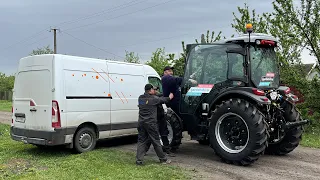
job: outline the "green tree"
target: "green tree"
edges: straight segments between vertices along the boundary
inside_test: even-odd
[[[211,43],[221,40],[221,36],[222,32],[220,31],[215,37],[215,32],[213,31],[212,30],[211,35],[210,37],[210,32],[211,31],[207,30],[206,36],[203,34],[201,34],[201,43]],[[198,45],[199,43],[198,39],[195,39],[195,41]]]
[[[134,52],[131,52],[125,51],[126,54],[125,59],[124,61],[130,63],[138,63],[138,64],[140,63],[140,59],[137,53],[136,55]]]
[[[170,56],[168,59],[167,56],[165,53],[165,49],[163,48],[156,48],[158,49],[154,52],[152,54],[151,60],[145,63],[155,69],[159,75],[162,75],[163,73],[163,69],[165,66],[169,66],[172,64],[169,62]]]
[[[53,54],[54,53],[52,49],[51,49],[49,45],[41,48],[37,48],[37,50],[34,50],[28,55],[32,56],[33,55],[48,54]]]
[[[15,77],[11,75],[12,76],[8,76],[5,74],[0,72],[0,92],[9,91],[11,91],[13,89],[14,83],[14,79]]]
[[[255,32],[264,33],[268,33],[268,23],[265,17],[266,14],[260,15],[259,14],[257,15],[255,10],[253,9],[250,14],[249,6],[245,3],[244,4],[244,8],[240,7],[237,7],[238,12],[240,16],[238,17],[234,11],[233,14],[233,18],[234,16],[233,23],[231,23],[231,25],[235,30],[238,34],[242,34],[246,32],[246,24],[250,23],[251,24],[253,25],[253,28]]]
[[[320,28],[319,30],[320,24],[320,0],[301,0],[299,7],[294,7],[293,0],[277,0],[272,3],[275,11],[272,15],[276,21],[271,21],[277,23],[277,20],[281,19],[280,21],[282,25],[286,24],[286,25],[290,26],[290,32],[286,33],[292,36],[292,40],[296,42],[294,37],[298,36],[301,40],[297,42],[303,50],[304,46],[312,53],[310,54],[316,57],[318,63],[320,63]]]

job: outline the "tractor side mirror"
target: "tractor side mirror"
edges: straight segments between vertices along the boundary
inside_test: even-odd
[[[226,53],[233,53],[240,54],[244,56],[246,55],[246,53],[245,49],[241,48],[228,48],[226,51]]]

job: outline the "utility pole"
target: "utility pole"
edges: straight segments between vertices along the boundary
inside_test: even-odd
[[[56,35],[56,31],[59,29],[54,28],[50,29],[53,30],[54,34],[54,54],[58,53],[57,52],[57,46]],[[50,32],[51,32],[51,31],[50,30]]]

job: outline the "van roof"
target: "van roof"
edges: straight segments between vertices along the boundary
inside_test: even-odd
[[[40,54],[42,55],[37,55],[29,56],[21,58],[22,62],[24,59],[28,59],[34,57],[34,56],[39,57],[43,57],[47,56],[52,57],[63,57],[73,59],[78,59],[84,61],[92,61],[105,62],[121,64],[125,64],[137,66],[143,66],[146,70],[151,71],[155,71],[151,66],[144,64],[132,63],[121,61],[107,60],[95,58],[85,57],[69,55],[59,54]]]

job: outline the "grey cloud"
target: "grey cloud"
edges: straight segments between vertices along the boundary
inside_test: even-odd
[[[271,0],[267,1],[248,0],[244,1],[233,0],[218,1],[208,0],[195,1],[187,0],[178,0],[147,10],[114,19],[106,20],[107,19],[148,7],[149,7],[167,0],[149,0],[149,1],[104,15],[70,24],[67,23],[57,27],[63,30],[104,20],[91,26],[80,28],[76,30],[67,32],[74,36],[94,45],[118,55],[124,56],[124,50],[134,51],[140,54],[143,60],[148,60],[152,52],[161,47],[165,47],[167,52],[181,52],[181,40],[183,40],[188,43],[193,43],[195,38],[199,38],[201,33],[203,33],[207,30],[223,31],[224,35],[229,36],[234,33],[230,25],[233,17],[232,12],[237,11],[237,6],[242,6],[245,1],[259,12],[264,12],[272,10]],[[19,59],[29,54],[32,50],[49,44],[53,48],[53,40],[52,33],[45,31],[38,36],[24,43],[19,44],[5,50],[2,49],[14,43],[34,34],[39,31],[44,29],[49,30],[50,27],[65,21],[69,21],[101,11],[130,1],[131,0],[110,0],[106,1],[102,0],[89,1],[85,0],[57,0],[53,1],[35,0],[15,0],[9,1],[0,4],[0,17],[6,17],[0,19],[0,23],[1,27],[0,32],[2,36],[0,43],[0,71],[8,73],[12,73],[16,70]],[[58,33],[58,53],[97,58],[113,58],[115,56],[85,44],[63,33]],[[160,41],[155,40],[163,39],[175,36],[177,37]],[[155,41],[155,42],[145,43],[146,41]],[[40,41],[39,40],[47,37],[47,39]],[[29,44],[37,41],[37,43],[30,45]]]

